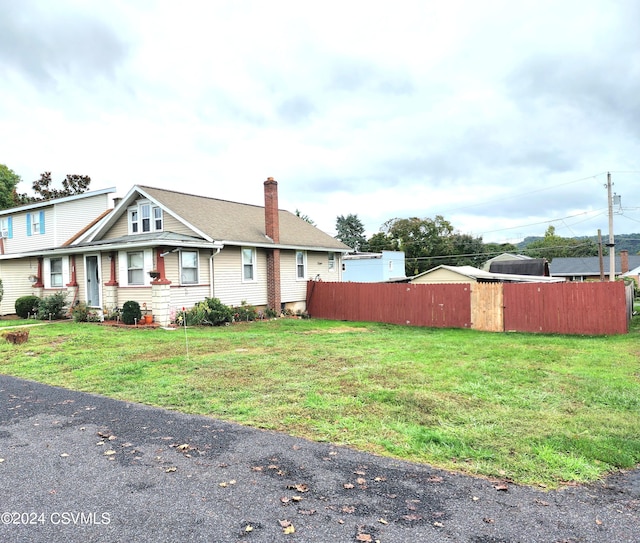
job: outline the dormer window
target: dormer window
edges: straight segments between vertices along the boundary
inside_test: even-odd
[[[129,230],[130,234],[155,232],[163,230],[163,213],[161,208],[153,205],[147,201],[140,201],[134,206],[130,208],[128,214]]]

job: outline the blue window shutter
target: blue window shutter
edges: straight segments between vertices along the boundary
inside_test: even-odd
[[[44,211],[40,211],[40,234],[44,234],[45,232],[45,213]]]
[[[29,212],[26,216],[27,236],[31,236],[32,234],[31,219],[31,215]]]
[[[13,236],[12,219],[12,217],[8,217],[7,221],[8,233],[8,237],[10,240]]]

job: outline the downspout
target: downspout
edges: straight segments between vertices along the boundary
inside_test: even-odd
[[[215,247],[216,251],[217,252],[211,254],[210,259],[210,298],[214,298],[214,265],[213,260],[216,255],[220,252],[222,247],[218,246],[219,247]]]

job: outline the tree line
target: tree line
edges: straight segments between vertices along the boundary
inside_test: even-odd
[[[549,226],[543,237],[529,243],[523,248],[510,243],[484,243],[481,236],[476,237],[458,232],[450,222],[440,215],[433,218],[396,218],[388,220],[381,226],[380,231],[367,238],[362,221],[354,214],[337,216],[335,237],[357,252],[403,251],[405,255],[405,274],[411,277],[440,265],[450,265],[455,266],[470,265],[478,268],[488,259],[505,252],[524,254],[533,258],[545,258],[550,262],[557,257],[582,257],[599,255],[597,242],[587,238],[567,238],[555,235],[555,227]]]
[[[22,181],[21,177],[5,165],[0,163],[0,210],[36,202],[81,194],[88,190],[92,179],[88,175],[67,174],[61,183],[62,188],[54,188],[51,172],[43,172],[37,180],[33,181],[32,185],[33,195],[18,192],[17,187]]]

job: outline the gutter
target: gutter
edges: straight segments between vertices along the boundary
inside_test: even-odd
[[[213,249],[216,249],[216,253],[212,252],[211,256],[209,258],[210,270],[210,298],[215,298],[214,285],[214,263],[213,261],[215,256],[219,254],[221,250],[224,246],[223,244],[215,244]]]

